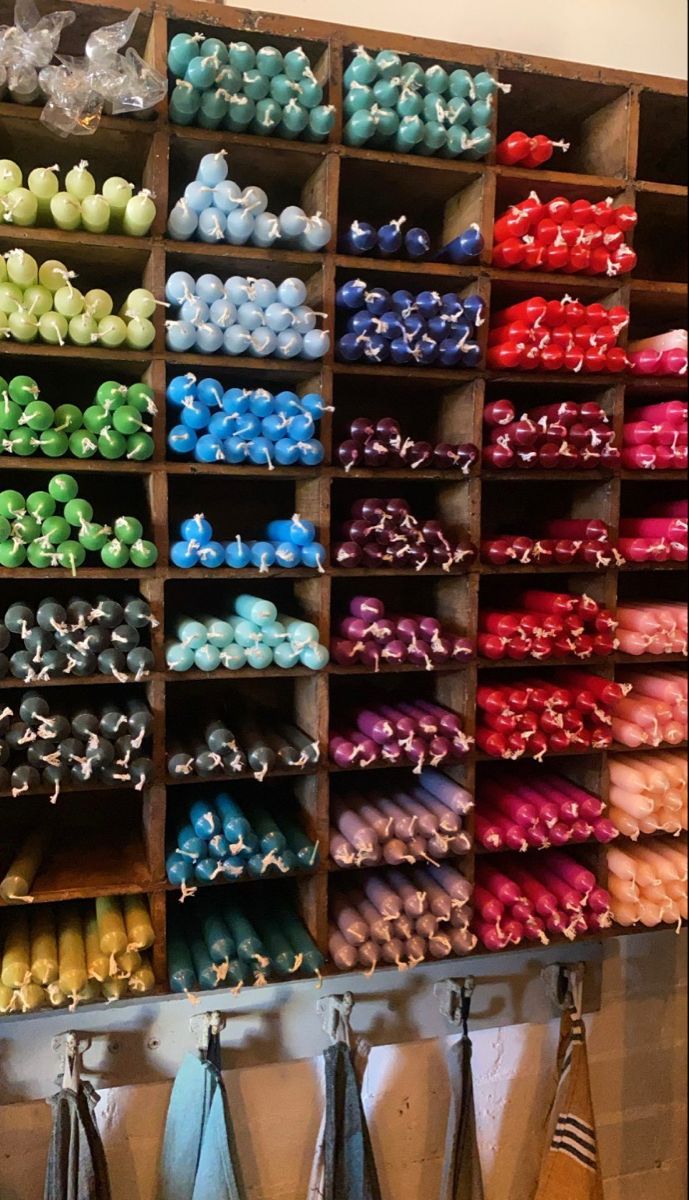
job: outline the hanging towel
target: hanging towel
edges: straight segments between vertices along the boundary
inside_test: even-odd
[[[60,1080],[60,1090],[47,1101],[53,1109],[53,1123],[45,1179],[44,1200],[112,1200],[106,1158],[94,1115],[99,1097],[89,1081],[80,1081],[78,1053],[66,1056],[65,1071]]]
[[[462,1031],[460,1039],[451,1046],[449,1067],[451,1074],[452,1090],[446,1142],[445,1162],[440,1194],[440,1200],[485,1200],[477,1138],[472,1067],[472,1044],[467,1030],[471,1003],[471,992],[461,987],[461,1001],[459,1007],[451,1012],[445,1010],[445,1014],[455,1025],[460,1024]]]
[[[233,1143],[225,1093],[220,1072],[219,1036],[210,1032],[207,1052],[201,1056],[191,1053],[187,1055],[175,1079],[168,1109],[158,1181],[157,1200],[243,1200],[236,1154]]]
[[[371,1142],[360,1090],[366,1056],[352,1053],[349,1019],[352,1005],[352,997],[348,995],[341,1000],[333,996],[322,1002],[321,1009],[326,1015],[326,1028],[334,1042],[322,1056],[325,1084],[325,1111],[307,1200],[382,1200]]]
[[[562,1011],[557,1063],[559,1079],[550,1117],[548,1143],[534,1200],[604,1200],[591,1093],[584,1025],[581,1013],[581,985],[569,987],[565,996],[557,999]]]

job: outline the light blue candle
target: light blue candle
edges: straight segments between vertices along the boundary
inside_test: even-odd
[[[178,672],[184,672],[190,670],[194,664],[194,652],[190,647],[186,646],[179,642],[171,642],[166,644],[165,650],[166,662],[169,669]]]
[[[293,647],[289,642],[281,642],[274,647],[273,651],[274,661],[276,665],[282,669],[290,670],[297,666],[300,660],[300,652]]]
[[[194,660],[196,668],[202,671],[209,672],[215,671],[220,665],[220,650],[213,646],[207,644],[197,650],[194,656]],[[221,557],[223,563],[224,561],[224,554],[221,547]]]
[[[220,832],[222,827],[220,818],[212,803],[204,800],[197,800],[191,803],[189,814],[190,820],[198,837],[206,840]]]
[[[247,665],[256,670],[262,670],[272,665],[273,661],[273,650],[265,644],[254,644],[246,649],[246,657]]]
[[[248,594],[240,594],[235,601],[235,610],[238,615],[245,620],[252,622],[258,627],[274,622],[277,617],[277,608],[272,602],[264,598]]]
[[[228,670],[239,670],[246,666],[246,654],[245,650],[234,643],[230,643],[220,651],[220,661],[222,666]]]

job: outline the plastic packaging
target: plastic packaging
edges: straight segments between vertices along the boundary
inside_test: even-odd
[[[29,104],[40,97],[39,71],[46,68],[55,55],[63,29],[75,21],[75,13],[66,11],[53,13],[42,18],[33,0],[16,0],[14,12],[14,25],[0,27],[0,97],[6,88],[15,102]]]

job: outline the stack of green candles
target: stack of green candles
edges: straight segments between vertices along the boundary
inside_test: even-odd
[[[98,388],[93,404],[83,410],[73,403],[66,402],[55,407],[41,398],[38,383],[27,375],[18,375],[7,381],[0,376],[0,454],[14,454],[24,458],[38,453],[53,459],[70,455],[83,460],[96,456],[111,460],[124,458],[134,461],[144,461],[151,458],[154,450],[151,425],[145,421],[144,414],[155,415],[154,390],[144,383],[136,383],[129,386],[108,380]]]
[[[203,616],[198,617],[178,616],[173,623],[175,637],[167,642],[165,649],[167,666],[173,671],[185,672],[193,668],[210,672],[220,669],[238,670],[245,666],[260,670],[275,665],[283,669],[291,669],[301,665],[315,671],[322,670],[329,662],[329,651],[319,640],[319,630],[311,622],[279,613],[274,603],[268,599],[244,594],[233,599],[231,613],[225,608],[223,617]]]
[[[20,248],[14,248],[0,262],[0,335],[25,344],[39,340],[51,345],[63,345],[67,342],[83,347],[97,345],[110,349],[123,347],[138,350],[147,349],[154,341],[155,329],[152,319],[157,301],[146,288],[137,288],[130,292],[118,315],[114,313],[114,302],[109,292],[95,287],[84,294],[73,285],[74,273],[58,260],[46,260],[40,266],[33,257]]]
[[[98,553],[103,566],[113,569],[123,568],[129,564],[137,569],[147,569],[156,563],[158,552],[153,543],[143,538],[143,525],[136,517],[123,515],[115,519],[112,526],[95,522],[93,508],[89,501],[79,497],[79,484],[69,474],[56,474],[49,479],[47,489],[34,491],[26,496],[11,488],[0,491],[0,568],[18,568],[26,564],[41,570],[57,566],[70,570],[73,575],[86,560],[87,553]]]
[[[149,189],[143,189],[135,195],[134,185],[119,176],[112,176],[105,180],[101,192],[96,192],[96,182],[88,167],[88,162],[84,159],[67,172],[62,190],[58,178],[59,166],[37,167],[29,172],[24,186],[23,172],[18,164],[10,159],[0,159],[0,215],[6,222],[24,227],[54,227],[67,231],[83,229],[91,233],[123,233],[128,236],[143,237],[148,234],[156,215],[156,207]]]
[[[104,998],[109,1002],[153,991],[155,980],[148,952],[154,941],[154,933],[145,896],[133,895],[121,897],[104,897],[78,904],[65,902],[55,906],[36,904],[30,912],[26,908],[6,913],[0,924],[0,1013],[25,1012],[47,1007],[70,1007]]]
[[[181,909],[176,905],[170,921],[167,946],[169,982],[172,991],[187,993],[215,988],[222,984],[239,990],[244,986],[265,986],[269,981],[288,978],[299,973],[319,977],[325,960],[301,919],[279,890],[258,896],[252,888],[251,904],[228,897],[223,888],[196,898]]]
[[[204,39],[202,35],[182,33],[173,36],[169,46],[168,67],[175,81],[169,100],[170,119],[176,124],[228,129],[234,132],[322,142],[334,127],[335,107],[323,103],[324,91],[313,70],[307,52],[299,45],[283,54],[277,47],[267,45],[256,50],[249,43],[241,41],[226,44],[217,37]]]

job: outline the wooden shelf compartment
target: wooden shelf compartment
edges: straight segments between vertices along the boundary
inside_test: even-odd
[[[634,275],[640,279],[669,281],[686,283],[688,261],[686,215],[687,205],[686,196],[667,195],[639,190],[636,195],[636,208],[639,215],[639,222],[634,233],[634,247],[639,257]]]
[[[666,94],[659,88],[642,88],[639,97],[640,106],[638,156],[636,174],[639,179],[687,187],[687,162],[686,100],[682,95]]]
[[[560,479],[555,472],[547,480],[533,479],[533,472],[523,471],[517,485],[510,487],[509,503],[506,507],[504,489],[501,485],[501,476],[517,473],[495,472],[490,477],[482,476],[482,525],[481,536],[483,540],[509,535],[545,536],[544,519],[585,518],[600,518],[615,528],[617,521],[617,487],[615,479],[591,480],[586,472],[580,472],[576,478]],[[572,564],[583,572],[598,575],[597,569],[587,564]],[[551,564],[552,572],[567,572],[570,568]],[[537,573],[543,568],[531,565],[528,570]],[[505,572],[510,573],[515,568],[507,567]]]

